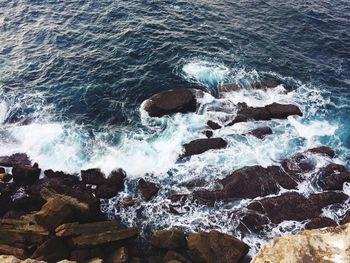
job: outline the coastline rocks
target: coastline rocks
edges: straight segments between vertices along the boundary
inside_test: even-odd
[[[95,196],[98,198],[109,199],[115,196],[123,189],[124,185],[124,179],[126,178],[126,174],[124,170],[120,169],[116,169],[118,170],[113,170],[108,177],[109,178],[104,178],[101,183],[97,187],[95,191]]]
[[[309,230],[311,229],[315,229],[327,227],[334,227],[338,225],[335,221],[329,218],[324,217],[320,217],[318,218],[314,218],[309,221],[305,226],[305,229]]]
[[[269,127],[261,127],[250,131],[250,132],[247,133],[251,135],[252,135],[260,139],[266,138],[264,137],[273,133],[271,128]]]
[[[186,239],[185,235],[183,231],[179,230],[171,229],[173,230],[162,230],[153,232],[151,239],[151,243],[153,247],[164,249],[172,250],[185,249],[186,247]]]
[[[276,238],[261,247],[259,251],[252,260],[252,263],[262,263],[271,262],[288,263],[311,262],[350,262],[350,224],[342,226],[311,230],[306,230],[293,235],[289,235]]]
[[[81,170],[81,174],[82,182],[86,184],[99,185],[104,183],[105,181],[105,177],[101,170],[97,168],[94,168],[86,170]]]
[[[342,190],[343,188],[343,184],[346,182],[350,182],[350,172],[343,172],[339,174],[334,174],[327,177],[320,182],[321,187],[325,190]]]
[[[239,91],[243,89],[263,90],[276,88],[277,86],[281,84],[279,81],[273,80],[266,80],[264,81],[251,83],[247,85],[245,84],[247,83],[234,83],[222,84],[218,85],[218,90],[219,96],[220,94],[222,98],[223,93],[235,91]]]
[[[228,235],[215,231],[209,232],[201,232],[190,234],[188,238],[188,247],[193,261],[197,263],[205,262],[206,263],[218,263],[216,262],[225,263],[237,263],[248,253],[249,247],[248,245],[232,236]]]
[[[146,181],[143,178],[138,181],[138,188],[141,194],[144,198],[147,202],[148,201],[155,195],[156,195],[159,190],[159,188],[155,183]]]
[[[207,138],[211,138],[213,136],[213,132],[209,130],[205,130],[204,132],[203,130],[203,133]]]
[[[161,117],[165,115],[181,112],[182,113],[195,112],[197,108],[197,101],[194,94],[192,90],[184,88],[178,88],[180,89],[175,89],[162,92],[154,95],[145,101],[144,108],[148,113],[150,117]]]
[[[31,258],[34,259],[39,260],[43,260],[49,262],[58,262],[59,260],[63,260],[69,258],[69,253],[70,255],[68,248],[64,242],[61,239],[54,237],[45,242],[40,246],[36,249]]]
[[[26,153],[16,153],[9,156],[1,156],[0,159],[0,166],[11,167],[15,166],[16,165],[29,166],[31,165],[31,161]]]
[[[213,121],[209,120],[208,122],[207,120],[207,126],[211,128],[212,130],[216,130],[221,128],[221,126],[217,123]]]
[[[13,179],[16,184],[19,185],[26,185],[33,184],[37,182],[38,182],[41,171],[41,169],[39,169],[37,164],[32,165],[34,166],[22,165],[15,165],[12,170]]]
[[[189,157],[187,156],[197,155],[205,152],[212,149],[221,149],[226,147],[227,143],[224,139],[220,138],[207,138],[205,139],[200,139],[194,140],[189,143],[183,145],[184,149],[184,153],[180,156],[180,158]]]

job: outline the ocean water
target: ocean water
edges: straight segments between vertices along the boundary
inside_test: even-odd
[[[243,166],[259,164],[265,166],[275,164],[297,152],[314,146],[325,145],[333,147],[337,154],[336,161],[350,167],[350,3],[346,0],[304,1],[248,0],[196,1],[70,1],[0,0],[0,156],[18,152],[25,152],[42,167],[74,173],[86,168],[100,167],[106,174],[117,167],[125,169],[129,178],[124,191],[117,198],[103,202],[103,208],[111,217],[116,216],[126,224],[137,224],[149,229],[176,226],[190,230],[215,229],[240,236],[255,249],[260,243],[276,235],[302,228],[302,223],[286,222],[260,236],[252,235],[244,236],[235,228],[237,220],[230,213],[233,209],[243,207],[247,201],[217,205],[213,207],[190,203],[185,205],[182,216],[169,213],[170,200],[163,198],[171,193],[186,193],[186,189],[179,187],[180,183],[195,179],[214,181]],[[177,161],[183,144],[200,137],[208,119],[223,121],[229,117],[227,109],[234,113],[236,102],[244,102],[253,106],[267,105],[273,102],[294,103],[300,106],[304,113],[304,117],[290,117],[286,120],[242,123],[215,131],[215,135],[228,140],[228,149],[208,152],[185,160]],[[196,113],[180,114],[151,119],[142,108],[142,103],[154,93],[177,87],[196,87],[206,92]],[[162,185],[160,193],[151,201],[136,207],[123,208],[118,204],[122,198],[135,196],[136,180],[142,176]],[[217,85],[221,83],[239,83],[245,86],[272,78],[280,81],[284,84],[266,92],[245,89],[217,98]],[[261,141],[253,137],[241,135],[249,130],[266,124],[273,128],[274,134]],[[301,185],[298,190],[303,193],[318,191]],[[324,214],[336,219],[338,212],[331,209]],[[320,166],[330,160],[320,160]]]

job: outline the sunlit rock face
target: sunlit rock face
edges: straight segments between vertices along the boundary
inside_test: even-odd
[[[341,263],[350,262],[350,223],[347,224],[337,227],[333,227],[311,230],[302,231],[294,235],[283,236],[272,240],[261,247],[260,251],[256,254],[251,263],[285,263],[314,262],[319,262],[328,263],[332,262]]]

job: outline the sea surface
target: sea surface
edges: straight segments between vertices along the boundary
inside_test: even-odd
[[[45,170],[49,168],[74,173],[86,168],[99,167],[107,174],[118,166],[127,172],[129,180],[119,197],[103,202],[103,209],[111,217],[117,217],[128,225],[137,224],[149,229],[176,226],[191,230],[215,229],[240,236],[230,215],[231,209],[240,207],[240,203],[218,205],[211,207],[187,203],[185,213],[178,215],[168,212],[169,200],[163,197],[170,192],[185,192],[177,185],[192,179],[203,179],[214,181],[243,166],[259,164],[264,166],[275,164],[297,152],[315,146],[326,145],[336,149],[338,162],[350,167],[350,2],[346,0],[285,0],[244,0],[134,1],[92,1],[0,0],[0,156],[24,151]],[[227,149],[208,152],[185,160],[177,161],[183,144],[200,137],[208,119],[220,119],[224,113],[213,110],[218,83],[238,83],[246,85],[273,78],[285,84],[267,92],[240,90],[219,101],[227,105],[243,101],[252,106],[259,106],[277,102],[295,103],[303,109],[304,117],[291,117],[287,120],[266,122],[275,132],[264,140],[243,136],[244,132],[262,124],[257,122],[245,123],[215,131],[215,136],[226,138],[229,144]],[[201,108],[195,113],[173,115],[155,119],[148,117],[141,107],[143,101],[158,92],[177,87],[197,87],[205,92]],[[135,196],[136,180],[142,176],[163,186],[158,196],[142,207],[121,208],[118,203],[122,198]],[[269,238],[301,228],[300,223],[286,222],[262,236],[253,235],[241,237],[255,249]],[[300,187],[299,192],[306,193],[317,191]],[[334,210],[330,217],[336,217]]]

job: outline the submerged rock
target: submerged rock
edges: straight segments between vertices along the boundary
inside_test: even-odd
[[[154,95],[146,101],[144,105],[144,109],[148,112],[149,116],[154,117],[160,117],[166,115],[180,112],[182,113],[191,112],[195,112],[197,108],[197,103],[195,95],[192,90],[184,88],[180,88],[178,89],[170,90],[159,93]]]
[[[183,145],[184,149],[184,154],[180,156],[182,158],[194,155],[197,155],[205,152],[212,149],[221,149],[226,147],[227,143],[224,139],[220,138],[210,138],[206,139],[199,139],[192,141],[189,143]]]
[[[188,247],[193,260],[195,262],[218,263],[216,262],[225,263],[237,263],[247,254],[249,250],[249,246],[243,242],[232,236],[228,235],[215,231],[209,232],[201,232],[190,234],[188,238]]]
[[[311,262],[350,262],[350,224],[338,227],[331,227],[320,229],[302,231],[294,235],[289,235],[276,238],[261,247],[258,253],[253,258],[252,263],[262,263],[271,262],[288,263]]]

